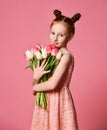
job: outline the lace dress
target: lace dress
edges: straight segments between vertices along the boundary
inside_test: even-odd
[[[76,115],[75,108],[73,102],[73,101],[70,90],[69,91],[69,86],[72,73],[73,68],[70,66],[67,70],[63,76],[63,77],[60,82],[58,87],[54,90],[49,92],[47,92],[48,102],[47,106],[47,110],[44,110],[44,109],[40,107],[35,105],[31,127],[31,130],[78,130]]]

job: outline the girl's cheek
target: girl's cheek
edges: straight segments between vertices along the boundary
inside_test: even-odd
[[[51,42],[53,38],[51,36],[50,38]]]
[[[62,42],[64,41],[64,38],[60,37],[62,38],[59,38],[59,41]]]
[[[50,39],[53,39],[53,37],[54,36],[50,35]]]

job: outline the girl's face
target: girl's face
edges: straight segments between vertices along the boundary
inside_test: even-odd
[[[70,40],[71,36],[71,34],[69,33],[67,28],[65,24],[63,23],[59,23],[57,22],[53,24],[50,30],[50,42],[55,45],[57,46],[55,47],[61,48],[62,47],[66,47],[67,42]]]

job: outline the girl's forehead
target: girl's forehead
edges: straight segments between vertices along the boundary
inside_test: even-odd
[[[54,22],[54,25],[53,23],[52,27],[55,26],[63,26],[61,27],[65,26],[64,27],[67,25],[63,22]]]
[[[57,22],[53,24],[51,28],[51,30],[57,30],[67,32],[68,30],[66,24],[63,22]]]

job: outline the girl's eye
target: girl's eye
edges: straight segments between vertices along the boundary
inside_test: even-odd
[[[51,34],[55,35],[55,32],[51,32]]]
[[[62,37],[65,35],[61,34],[59,35]]]

